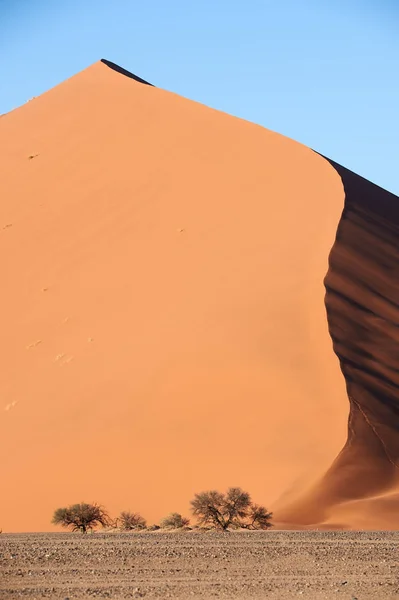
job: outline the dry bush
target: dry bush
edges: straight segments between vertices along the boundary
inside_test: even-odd
[[[118,522],[120,529],[126,531],[137,530],[141,530],[146,528],[146,521],[140,514],[127,511],[123,511],[118,518]]]
[[[175,512],[168,515],[168,516],[161,520],[160,525],[163,528],[168,528],[179,529],[189,526],[190,520],[184,517],[180,514]]]
[[[193,514],[197,519],[199,524],[203,526],[210,525],[219,529],[226,530],[230,528],[266,529],[272,526],[271,523],[272,513],[269,513],[266,508],[252,503],[250,495],[238,487],[230,487],[225,494],[219,492],[215,490],[207,491],[196,494],[191,504]]]
[[[110,519],[108,514],[104,508],[97,504],[79,503],[62,508],[58,508],[54,513],[52,523],[56,525],[60,525],[64,527],[70,527],[74,531],[80,531],[86,534],[88,530],[91,530],[100,525],[104,528],[110,524]]]

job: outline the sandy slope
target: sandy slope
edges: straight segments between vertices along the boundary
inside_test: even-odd
[[[8,492],[0,495],[0,527],[9,531],[48,530],[53,509],[74,501],[100,501],[114,513],[126,508],[142,512],[151,522],[174,510],[186,513],[194,491],[237,484],[249,490],[256,500],[277,509],[292,502],[314,478],[324,474],[344,445],[347,432],[348,404],[344,379],[332,347],[326,317],[323,282],[344,204],[342,179],[330,163],[307,148],[267,130],[123,76],[100,62],[36,99],[0,119],[0,240],[2,263],[0,430],[2,484]],[[310,523],[304,506],[280,512],[286,526]],[[327,509],[310,522],[334,521],[334,491],[321,500]],[[350,527],[351,518],[339,522]]]

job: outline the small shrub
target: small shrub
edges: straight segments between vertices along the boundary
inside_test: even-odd
[[[182,517],[182,515],[178,513],[172,513],[160,521],[160,526],[163,528],[169,528],[180,529],[188,526],[190,522],[188,518]]]
[[[58,508],[54,513],[52,523],[64,527],[70,527],[74,531],[80,531],[84,534],[100,525],[103,527],[109,526],[110,519],[108,514],[104,508],[97,504],[79,503],[63,508]]]
[[[122,530],[126,531],[135,530],[141,530],[146,528],[146,521],[140,514],[127,511],[122,511],[118,519],[119,526]]]

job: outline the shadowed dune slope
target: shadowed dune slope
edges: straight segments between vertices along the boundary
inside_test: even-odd
[[[101,59],[101,62],[110,68],[121,74],[133,79],[138,82],[144,84],[149,85],[153,85],[148,82],[134,74],[114,63],[106,59]]]
[[[385,507],[380,494],[397,488],[399,459],[399,364],[398,359],[399,337],[399,198],[335,163],[330,161],[342,178],[346,194],[345,209],[338,229],[337,238],[330,256],[330,267],[325,280],[327,313],[331,337],[345,377],[350,404],[349,432],[346,446],[327,475],[333,482],[336,500],[364,500],[364,506],[358,503],[347,518],[354,526],[361,527],[366,520],[364,514],[374,512],[374,527],[387,528],[399,527],[397,495],[386,494]],[[396,516],[391,515],[391,509],[396,501]],[[326,486],[325,493],[329,492],[330,486]]]
[[[250,490],[255,500],[269,505],[285,527],[328,524],[352,527],[358,510],[344,510],[343,502],[361,503],[371,493],[361,468],[372,463],[382,478],[372,494],[394,488],[394,434],[391,417],[395,410],[394,363],[387,345],[377,357],[370,348],[371,341],[394,342],[394,335],[385,320],[394,318],[393,283],[388,280],[392,239],[361,203],[348,222],[348,185],[339,169],[309,149],[272,132],[156,88],[102,61],[0,119],[0,241],[2,261],[1,362],[2,366],[0,428],[3,493],[0,498],[0,527],[9,531],[49,530],[53,509],[78,500],[102,502],[114,513],[125,508],[140,512],[153,522],[172,510],[187,513],[190,498],[198,490],[238,485]],[[354,341],[367,326],[357,300],[345,291],[345,265],[351,261],[362,284],[351,282],[352,289],[366,285],[380,329],[353,347]],[[379,240],[383,269],[358,257],[366,232],[364,218]],[[346,464],[351,464],[354,493],[341,490]],[[339,361],[332,348],[332,337],[351,396],[350,434],[346,446],[349,405]],[[361,527],[374,526],[374,511],[365,508]],[[327,324],[323,284],[327,272]],[[380,282],[392,296],[379,297]]]
[[[290,506],[285,516],[290,521],[309,524],[326,520],[326,525],[390,529],[399,527],[397,486],[399,453],[399,394],[398,335],[399,313],[398,309],[399,269],[399,205],[397,197],[334,162],[329,161],[341,177],[345,191],[345,206],[329,260],[329,269],[325,278],[327,315],[330,332],[346,383],[350,406],[348,437],[345,447],[316,487],[296,505]]]

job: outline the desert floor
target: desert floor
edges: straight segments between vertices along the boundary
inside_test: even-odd
[[[11,599],[20,597],[61,599],[96,598],[242,598],[328,598],[365,599],[374,598],[399,598],[398,558],[399,532],[246,532],[224,533],[194,531],[179,533],[152,532],[148,533],[97,533],[85,536],[67,533],[37,534],[1,534],[0,539],[0,599]]]

